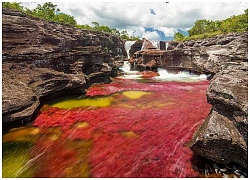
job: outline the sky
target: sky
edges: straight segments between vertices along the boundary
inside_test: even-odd
[[[234,15],[244,14],[244,10],[248,8],[248,2],[215,2],[211,1],[207,2],[160,2],[156,1],[150,2],[123,2],[118,1],[110,2],[82,1],[83,2],[68,1],[70,2],[51,2],[59,8],[61,12],[74,16],[78,24],[87,24],[91,25],[92,22],[97,22],[101,25],[105,25],[120,30],[118,31],[126,30],[129,35],[137,36],[141,38],[146,38],[150,40],[161,40],[165,41],[173,39],[174,32],[182,32],[187,33],[187,30],[193,27],[195,21],[200,19],[215,20],[222,20]],[[43,4],[43,2],[22,2],[23,6],[31,9],[35,8],[38,4]]]

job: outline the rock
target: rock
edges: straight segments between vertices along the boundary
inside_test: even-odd
[[[157,76],[159,76],[159,73],[158,72],[148,71],[142,71],[144,72],[139,72],[140,75],[142,75],[142,78],[151,78]]]
[[[227,62],[240,62],[245,61],[245,63],[248,59],[248,37],[247,33],[232,33],[234,34],[224,35],[219,35],[215,37],[204,40],[203,39],[203,44],[205,41],[206,45],[206,48],[205,46],[197,47],[197,52],[192,58],[192,64],[193,68],[197,71],[211,73],[215,74],[216,73],[220,71],[220,67],[226,63]]]
[[[112,82],[110,78],[116,74],[114,70],[118,69],[115,60],[119,60],[126,55],[123,42],[119,37],[100,32],[87,30],[81,30],[71,26],[47,21],[36,18],[15,10],[3,9],[2,14],[2,42],[3,46],[2,55],[2,77],[3,121],[3,128],[7,128],[10,126],[17,126],[21,124],[25,124],[32,121],[40,104],[49,99],[67,94],[84,93],[84,89],[93,83],[107,83]]]
[[[223,115],[222,115],[215,110],[212,111],[203,124],[195,133],[193,137],[193,140],[190,145],[191,150],[195,153],[200,155],[206,158],[222,164],[227,164],[231,162],[235,162],[246,168],[247,168],[247,145],[243,138],[243,137],[235,126],[232,118],[230,119]]]
[[[213,105],[213,109],[201,127],[195,133],[190,146],[195,153],[212,160],[218,163],[227,164],[231,162],[235,162],[247,169],[247,157],[248,127],[248,67],[247,62],[235,63],[237,62],[230,62],[222,66],[222,70],[213,77],[207,92],[207,98],[209,103]]]
[[[72,93],[76,92],[80,93],[83,87],[86,83],[84,75],[75,76],[71,74],[67,74],[50,69],[44,68],[36,68],[32,65],[12,63],[3,63],[2,68],[2,82],[3,87],[2,92],[2,108],[3,120],[4,128],[13,125],[25,124],[32,121],[35,110],[39,107],[40,103],[46,99],[58,96],[61,94]]]

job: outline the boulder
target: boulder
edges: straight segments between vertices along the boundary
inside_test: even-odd
[[[215,74],[210,83],[207,93],[208,102],[213,105],[213,107],[208,117],[201,127],[197,130],[192,139],[190,147],[195,153],[212,160],[218,163],[227,164],[231,162],[235,162],[247,168],[247,153],[248,131],[248,67],[247,62],[228,62],[222,66],[221,71]]]

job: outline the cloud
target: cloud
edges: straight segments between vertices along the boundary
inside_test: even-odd
[[[172,36],[177,30],[177,29],[185,31],[189,29],[194,25],[195,21],[199,19],[220,20],[225,19],[233,15],[244,14],[244,10],[248,8],[247,2],[170,2],[169,3],[163,2],[93,2],[71,2],[53,2],[62,12],[73,15],[79,24],[90,24],[93,22],[97,22],[101,25],[106,25],[112,28],[116,28],[119,30],[126,30],[131,35],[142,37],[161,38]],[[34,8],[36,3],[22,3],[23,6]],[[153,28],[154,30],[148,32],[146,28]]]
[[[143,34],[142,38],[144,38],[152,40],[159,40],[160,37],[158,33],[156,32],[158,31],[152,31],[154,32],[149,31],[147,31]]]

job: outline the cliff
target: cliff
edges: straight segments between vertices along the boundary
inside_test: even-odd
[[[16,10],[3,9],[2,14],[2,74],[3,86],[2,90],[3,122],[3,127],[5,128],[13,124],[24,124],[32,121],[34,115],[41,102],[52,97],[56,97],[64,94],[82,93],[86,87],[95,82],[111,82],[110,76],[115,76],[115,69],[118,68],[115,64],[115,60],[119,60],[122,56],[126,56],[123,41],[118,37],[105,33],[94,31],[81,30],[71,26],[47,21],[32,17]]]

